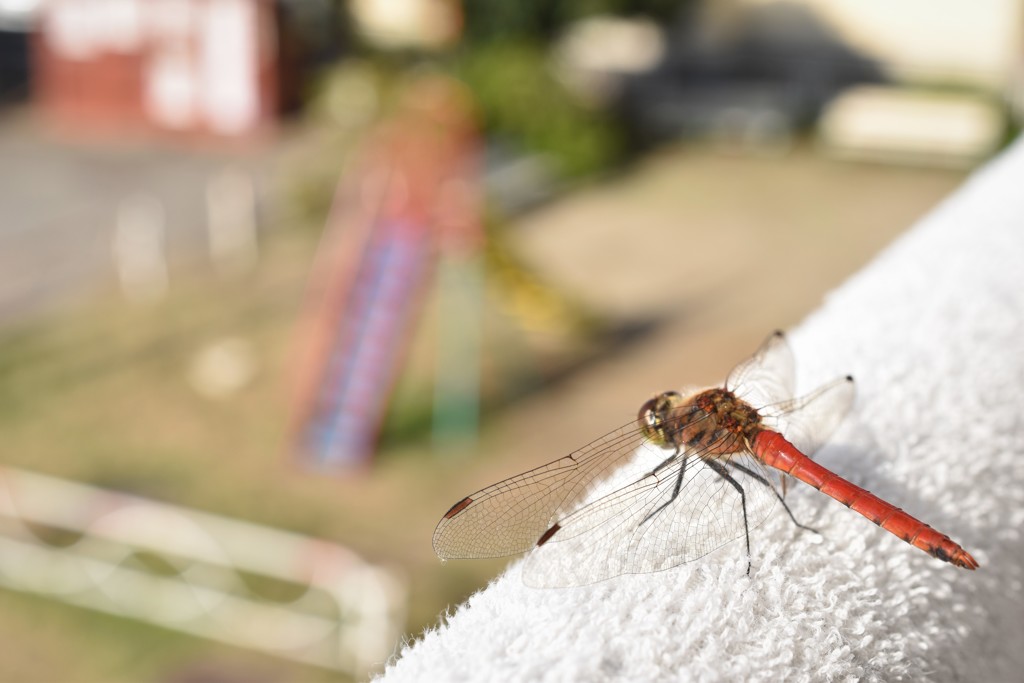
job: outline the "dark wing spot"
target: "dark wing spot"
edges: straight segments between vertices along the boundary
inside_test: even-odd
[[[538,541],[536,545],[539,547],[543,545],[561,528],[559,524],[556,523],[543,534]]]
[[[462,511],[472,503],[473,499],[471,497],[467,497],[452,506],[444,516],[445,519],[451,519]]]

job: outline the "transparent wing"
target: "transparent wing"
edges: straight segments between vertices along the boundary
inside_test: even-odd
[[[662,571],[696,559],[745,535],[745,528],[754,528],[766,519],[778,498],[769,483],[775,481],[759,461],[745,453],[735,453],[706,462],[699,454],[690,453],[655,473],[650,473],[597,499],[558,521],[557,530],[524,561],[523,582],[536,587],[559,587],[588,584],[625,574]],[[716,463],[743,489],[743,495],[714,468]],[[683,479],[678,496],[672,497],[685,459]],[[746,501],[746,520],[743,511],[744,496]]]
[[[846,376],[832,381],[803,396],[762,408],[759,413],[765,426],[779,432],[805,455],[812,456],[832,434],[850,410],[855,397],[855,386],[852,377]]]
[[[758,459],[747,453],[711,456],[718,442],[699,452],[691,449],[679,454],[656,446],[647,441],[634,420],[570,455],[493,485],[455,503],[438,524],[433,537],[434,549],[441,558],[471,558],[504,556],[537,548],[525,561],[524,581],[537,586],[584,585],[622,574],[660,571],[700,557],[733,540],[764,521],[779,496],[773,488],[777,480]],[[831,434],[853,401],[852,381],[845,377],[798,399],[792,399],[794,378],[792,354],[781,332],[775,334],[749,359],[728,375],[727,388],[759,409],[765,428],[777,429],[805,453],[812,454]],[[701,413],[676,425],[680,429],[705,415]]]
[[[777,331],[771,335],[751,357],[734,368],[726,380],[726,387],[738,397],[755,407],[778,403],[792,398],[795,390],[794,356],[782,331]]]
[[[565,457],[483,489],[456,503],[438,523],[433,536],[433,549],[442,559],[497,557],[523,552],[533,547],[555,519],[576,509],[598,483],[606,479],[621,464],[633,456],[644,442],[644,437],[635,420]],[[662,451],[662,460],[669,455]]]

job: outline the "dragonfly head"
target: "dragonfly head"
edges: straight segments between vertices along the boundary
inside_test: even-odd
[[[638,423],[645,436],[652,442],[660,446],[666,446],[674,442],[669,430],[670,417],[674,409],[683,402],[683,396],[677,391],[668,391],[659,394],[644,403],[641,407],[638,414]]]

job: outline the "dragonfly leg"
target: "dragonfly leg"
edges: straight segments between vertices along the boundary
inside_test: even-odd
[[[731,462],[727,462],[726,464],[742,472],[771,489],[793,522],[798,528],[821,535],[817,529],[804,525],[797,520],[789,507],[785,502],[784,498],[766,478],[746,467],[737,463]]]
[[[708,459],[703,462],[717,473],[735,488],[740,493],[744,522],[745,539],[748,558],[747,576],[750,576],[751,564],[751,556],[748,519],[747,512],[746,498],[744,489],[729,473],[725,466],[712,459]]]
[[[674,462],[681,452],[678,446],[676,446],[673,453],[656,466],[649,474],[652,475],[657,475],[658,472]]]
[[[687,462],[685,458],[681,461],[679,472],[677,476],[672,495],[668,501],[661,505],[646,516],[640,523],[640,527],[647,522],[669,505],[678,497],[684,477]],[[661,463],[652,473],[656,473],[658,469],[662,468],[666,463]],[[669,460],[673,459],[677,456],[673,456]]]

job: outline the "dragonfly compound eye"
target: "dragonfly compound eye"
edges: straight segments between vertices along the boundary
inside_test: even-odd
[[[666,429],[666,423],[671,409],[680,402],[681,396],[678,392],[670,391],[658,395],[647,401],[641,407],[638,414],[638,424],[646,437],[656,444],[663,445],[669,442],[669,438]]]

